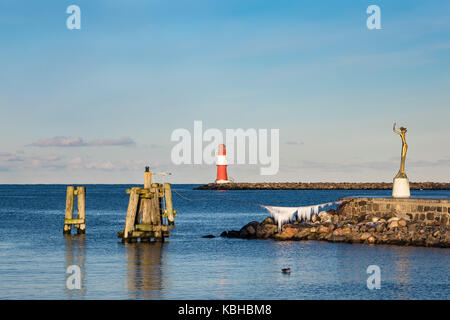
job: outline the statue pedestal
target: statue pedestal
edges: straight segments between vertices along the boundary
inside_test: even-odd
[[[410,191],[409,182],[407,178],[395,178],[393,182],[393,186],[392,195],[393,198],[409,198],[410,196]]]

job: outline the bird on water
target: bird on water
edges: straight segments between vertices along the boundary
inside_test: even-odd
[[[289,268],[283,268],[282,271],[283,274],[290,274],[291,273],[291,269]]]

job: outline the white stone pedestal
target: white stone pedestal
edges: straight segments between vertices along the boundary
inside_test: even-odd
[[[392,197],[395,198],[409,198],[410,196],[410,191],[409,182],[407,178],[395,178],[393,182],[393,186]]]

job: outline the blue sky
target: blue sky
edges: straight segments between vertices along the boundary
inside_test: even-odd
[[[170,133],[177,128],[192,130],[194,120],[202,120],[205,128],[280,128],[280,170],[276,176],[259,176],[259,166],[229,166],[229,175],[237,181],[390,181],[398,171],[401,140],[392,131],[393,120],[408,128],[407,174],[412,181],[450,181],[450,153],[447,147],[450,136],[450,3],[446,1],[193,1],[44,1],[0,0],[0,183],[142,183],[142,168],[148,163],[156,170],[170,171],[174,174],[166,180],[175,183],[201,183],[215,180],[215,166],[199,165],[173,166],[170,157]],[[81,30],[68,30],[66,9],[71,3],[81,7]],[[366,9],[371,3],[381,7],[381,30],[368,30]],[[70,146],[62,146],[61,141],[71,141]]]

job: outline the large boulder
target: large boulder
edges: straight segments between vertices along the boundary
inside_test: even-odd
[[[366,241],[370,244],[375,244],[376,242],[376,238],[374,236],[370,236]]]
[[[307,239],[310,234],[311,234],[311,229],[313,228],[305,228],[301,230],[297,233],[296,238],[299,240]]]
[[[394,220],[390,222],[388,226],[389,230],[390,229],[398,228],[399,227],[399,223],[398,220]]]
[[[325,211],[322,211],[318,213],[318,216],[320,220],[322,223],[327,221],[331,221],[332,217],[332,214],[329,213]]]
[[[330,213],[328,214],[332,215],[336,214],[336,210],[334,209],[330,209],[326,211],[328,212],[326,213]]]
[[[226,231],[222,232],[221,236],[223,237],[232,238],[240,238],[240,231],[234,230],[229,230],[228,232]]]
[[[333,223],[335,223],[339,222],[340,218],[339,215],[335,214],[331,217]]]
[[[285,227],[287,228],[283,228],[282,232],[274,235],[274,239],[277,240],[290,240],[297,239],[296,236],[299,232],[299,230],[298,228],[290,227]]]
[[[256,238],[261,239],[267,239],[271,237],[277,232],[278,228],[276,225],[272,224],[261,224],[257,226],[256,231]]]
[[[325,226],[321,226],[319,227],[317,232],[320,233],[327,233],[331,232],[331,228]]]
[[[364,233],[360,235],[360,240],[363,241],[367,240],[368,238],[372,236],[370,233],[364,232]]]
[[[406,227],[407,223],[407,221],[403,219],[402,219],[398,221],[398,225],[401,227]]]
[[[253,221],[242,227],[239,233],[241,238],[252,238],[256,237],[256,230],[259,223],[258,221]]]
[[[264,219],[261,223],[261,225],[267,225],[265,224],[275,225],[275,222],[273,218],[272,217],[268,217]]]
[[[345,234],[344,230],[341,228],[337,228],[339,229],[335,229],[332,233],[332,235],[339,236],[344,236]]]

